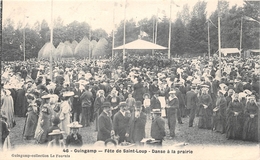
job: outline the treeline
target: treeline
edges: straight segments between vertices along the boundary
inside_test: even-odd
[[[181,12],[177,13],[177,18],[171,25],[171,55],[202,55],[208,52],[208,29],[207,24],[209,21],[211,55],[218,51],[218,31],[217,27],[218,21],[218,9],[210,15],[208,19],[206,9],[207,3],[203,1],[200,1],[195,4],[191,11],[188,5],[184,5]],[[2,60],[23,60],[23,33],[25,27],[25,41],[26,59],[37,57],[38,52],[46,42],[49,42],[50,38],[50,29],[48,24],[45,19],[41,22],[37,22],[32,26],[22,26],[21,22],[18,23],[14,29],[14,22],[10,19],[5,19],[2,28]],[[242,7],[234,6],[230,7],[228,1],[220,1],[221,31],[221,38],[222,48],[239,48],[240,44],[240,38],[241,18],[244,16],[250,17],[260,22],[260,3],[255,1],[246,2]],[[67,25],[64,25],[63,21],[59,16],[54,22],[53,42],[55,47],[61,42],[77,40],[75,41],[80,42],[84,36],[88,37],[91,29],[91,40],[96,40],[97,41],[101,38],[106,38],[108,42],[107,54],[111,56],[112,44],[112,33],[107,34],[105,30],[101,29],[92,30],[90,25],[86,22],[79,22],[75,21]],[[169,25],[169,21],[168,16],[165,15],[159,19],[155,16],[143,19],[136,23],[133,19],[126,21],[126,43],[138,39],[140,32],[145,32],[147,35],[143,37],[144,40],[153,41],[156,19],[157,21],[157,36],[156,43],[163,46],[168,47]],[[260,33],[259,28],[259,23],[250,20],[242,19],[243,25],[242,49],[259,49],[260,42],[259,37]],[[115,47],[119,46],[123,44],[123,21],[121,21],[115,32]]]

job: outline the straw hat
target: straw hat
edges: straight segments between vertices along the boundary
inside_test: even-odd
[[[49,94],[45,94],[47,95],[44,95],[40,98],[44,99],[48,99],[54,96],[55,95]]]
[[[63,92],[63,95],[61,96],[66,97],[70,97],[74,95],[74,92]]]
[[[252,95],[252,92],[250,90],[246,89],[247,90],[242,91],[248,95]]]
[[[76,122],[72,122],[71,124],[67,125],[68,127],[73,128],[81,128],[83,126],[79,124],[78,121],[74,121]]]
[[[58,129],[56,130],[54,130],[50,133],[47,135],[59,135],[65,133],[65,132]]]
[[[219,107],[216,107],[212,110],[215,112],[219,110]]]
[[[11,93],[10,90],[5,90],[5,94],[8,95],[12,94]]]
[[[161,110],[159,109],[153,109],[151,113],[156,114],[161,114]]]
[[[172,90],[168,93],[171,94],[175,94],[177,92],[174,90]]]
[[[145,93],[143,96],[144,99],[146,95],[147,97],[148,95],[148,99],[150,99],[150,94],[149,93]]]

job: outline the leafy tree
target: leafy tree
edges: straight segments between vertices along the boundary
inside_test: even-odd
[[[44,20],[46,19],[42,20],[41,25],[41,30],[39,32],[41,36],[42,41],[45,45],[45,43],[50,41],[50,38],[49,33],[50,29],[46,20]]]
[[[189,26],[189,36],[190,42],[189,46],[190,52],[197,53],[203,53],[207,52],[207,36],[206,17],[206,7],[207,3],[203,1],[198,1],[195,5],[192,12],[192,17]]]
[[[94,29],[96,30],[92,31],[92,37],[91,35],[92,39],[93,39],[97,41],[102,38],[107,38],[108,36],[108,35],[104,29],[100,28],[98,29]]]
[[[173,54],[174,52],[174,55],[181,55],[185,53],[185,52],[188,48],[186,47],[188,42],[187,41],[187,34],[185,26],[180,18],[178,18],[172,26],[172,36],[171,43],[172,41],[171,49]]]

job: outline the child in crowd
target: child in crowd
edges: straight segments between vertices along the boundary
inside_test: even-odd
[[[79,132],[79,128],[80,128],[83,126],[81,125],[76,121],[72,123],[67,126],[70,127],[71,132],[70,136],[69,134],[66,140],[66,146],[69,147],[81,147],[83,144],[82,136],[77,132]]]
[[[126,102],[131,113],[134,111],[135,99],[133,98],[131,93],[129,93],[128,95],[128,99],[127,97]]]
[[[143,104],[145,111],[146,115],[147,113],[147,118],[150,119],[151,119],[151,115],[150,100],[150,95],[147,93],[146,92],[143,96],[144,99]]]

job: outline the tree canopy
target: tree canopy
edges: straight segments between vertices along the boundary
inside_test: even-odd
[[[206,10],[207,2],[203,1],[199,1],[190,9],[188,5],[184,5],[181,11],[177,15],[176,20],[171,25],[171,55],[202,55],[208,52],[207,25],[208,19],[210,19],[209,27],[210,33],[210,41],[211,53],[215,53],[218,49],[218,30],[216,26],[218,22],[218,10],[214,11],[211,15],[207,16]],[[250,17],[260,22],[259,3],[252,1],[244,3],[243,7],[233,6],[229,7],[229,2],[222,0],[220,1],[221,29],[221,38],[222,48],[239,48],[240,44],[240,37],[241,19],[243,32],[242,39],[242,49],[259,49],[260,39],[259,23],[241,18],[244,16]],[[62,19],[59,17],[54,20],[53,39],[53,45],[57,48],[62,47],[58,44],[67,44],[74,56],[83,57],[89,57],[89,45],[92,55],[105,55],[111,58],[112,50],[112,34],[108,34],[100,25],[99,29],[92,30],[90,25],[86,22],[82,22],[74,21],[66,25]],[[23,36],[25,33],[25,59],[37,57],[39,52],[46,43],[50,42],[50,27],[46,20],[39,21],[35,22],[33,26],[23,25],[20,21],[16,26],[11,18],[3,20],[2,37],[2,60],[23,60]],[[139,38],[141,32],[147,33],[142,39],[152,42],[155,35],[154,30],[156,20],[158,29],[156,43],[163,46],[168,47],[169,27],[169,19],[165,16],[160,19],[153,15],[149,18],[144,18],[137,22],[132,19],[126,21],[126,44]],[[123,45],[124,25],[123,20],[115,30],[115,47]],[[91,30],[91,38],[89,34]],[[97,45],[101,49],[97,49]]]

